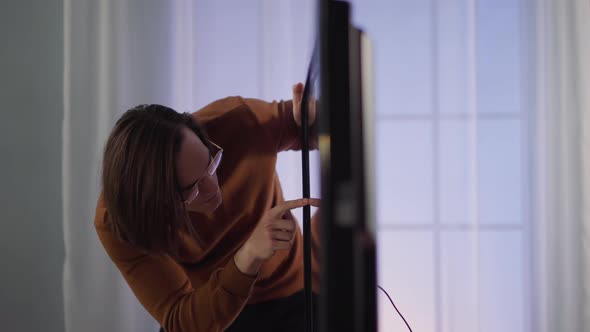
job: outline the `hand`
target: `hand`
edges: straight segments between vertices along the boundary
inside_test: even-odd
[[[304,84],[298,83],[292,86],[293,94],[293,113],[294,119],[297,125],[301,126],[301,110],[302,100],[304,88]],[[315,121],[316,115],[316,103],[315,99],[311,98],[308,101],[308,121],[310,128]]]
[[[319,206],[320,199],[298,199],[296,200],[286,201],[276,206],[265,213],[248,239],[235,255],[234,260],[239,270],[246,274],[255,275],[264,261],[272,257],[277,250],[287,250],[291,248],[293,238],[297,228],[295,220],[291,219],[284,219],[283,215],[290,210],[308,205]]]

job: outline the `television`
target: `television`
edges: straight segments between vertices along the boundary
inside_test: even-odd
[[[313,331],[312,318],[314,305],[319,306],[319,331],[348,331],[369,332],[377,330],[376,240],[375,191],[372,68],[370,41],[363,32],[351,24],[351,8],[349,3],[342,1],[320,0],[318,10],[317,42],[309,65],[302,103],[302,123],[306,124],[309,107],[317,106],[317,130],[320,165],[310,165],[320,168],[322,205],[320,209],[320,223],[321,253],[316,253],[320,258],[320,286],[319,303],[312,303],[311,286],[311,242],[310,211],[308,206],[303,211],[304,260],[306,299],[305,311],[306,331]],[[302,135],[303,196],[309,198],[309,142],[310,130],[304,124]]]

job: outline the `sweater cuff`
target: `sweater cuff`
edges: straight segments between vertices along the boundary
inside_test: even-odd
[[[251,295],[254,284],[258,276],[250,276],[243,273],[238,269],[233,259],[230,259],[221,273],[220,278],[220,285],[224,290],[233,295],[239,297],[243,298],[247,298]]]

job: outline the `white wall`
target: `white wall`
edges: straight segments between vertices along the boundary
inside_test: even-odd
[[[0,319],[0,331],[60,331],[64,331],[62,283],[63,254],[61,179],[62,64],[62,0],[3,0],[0,4],[0,223]]]

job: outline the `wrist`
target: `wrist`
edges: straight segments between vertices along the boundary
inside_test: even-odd
[[[248,249],[246,245],[243,245],[234,256],[234,262],[239,270],[243,273],[247,275],[253,276],[257,275],[258,272],[261,266],[263,261],[260,259],[255,257]]]

